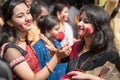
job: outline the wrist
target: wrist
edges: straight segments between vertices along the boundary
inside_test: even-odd
[[[61,60],[61,56],[60,58],[59,53],[57,53],[57,50],[54,55],[57,59],[59,61]]]
[[[94,75],[88,74],[87,78],[88,76],[88,79],[93,80],[105,80],[101,77],[99,77]]]

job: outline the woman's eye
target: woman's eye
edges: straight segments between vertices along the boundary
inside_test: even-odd
[[[84,23],[90,23],[90,21],[88,20],[83,20]]]
[[[24,16],[23,15],[19,15],[16,17],[20,18]]]

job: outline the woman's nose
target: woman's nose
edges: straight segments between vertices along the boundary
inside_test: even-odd
[[[29,21],[31,17],[29,15],[25,15],[25,20],[28,21]]]

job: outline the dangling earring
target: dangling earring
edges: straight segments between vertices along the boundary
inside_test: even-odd
[[[48,39],[49,38],[52,36],[47,32],[46,31],[45,35]]]

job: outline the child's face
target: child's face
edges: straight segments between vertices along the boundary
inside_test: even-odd
[[[51,29],[49,33],[51,36],[51,38],[56,39],[58,39],[59,35],[60,31],[61,33],[60,29],[60,25],[58,24],[56,25]]]

